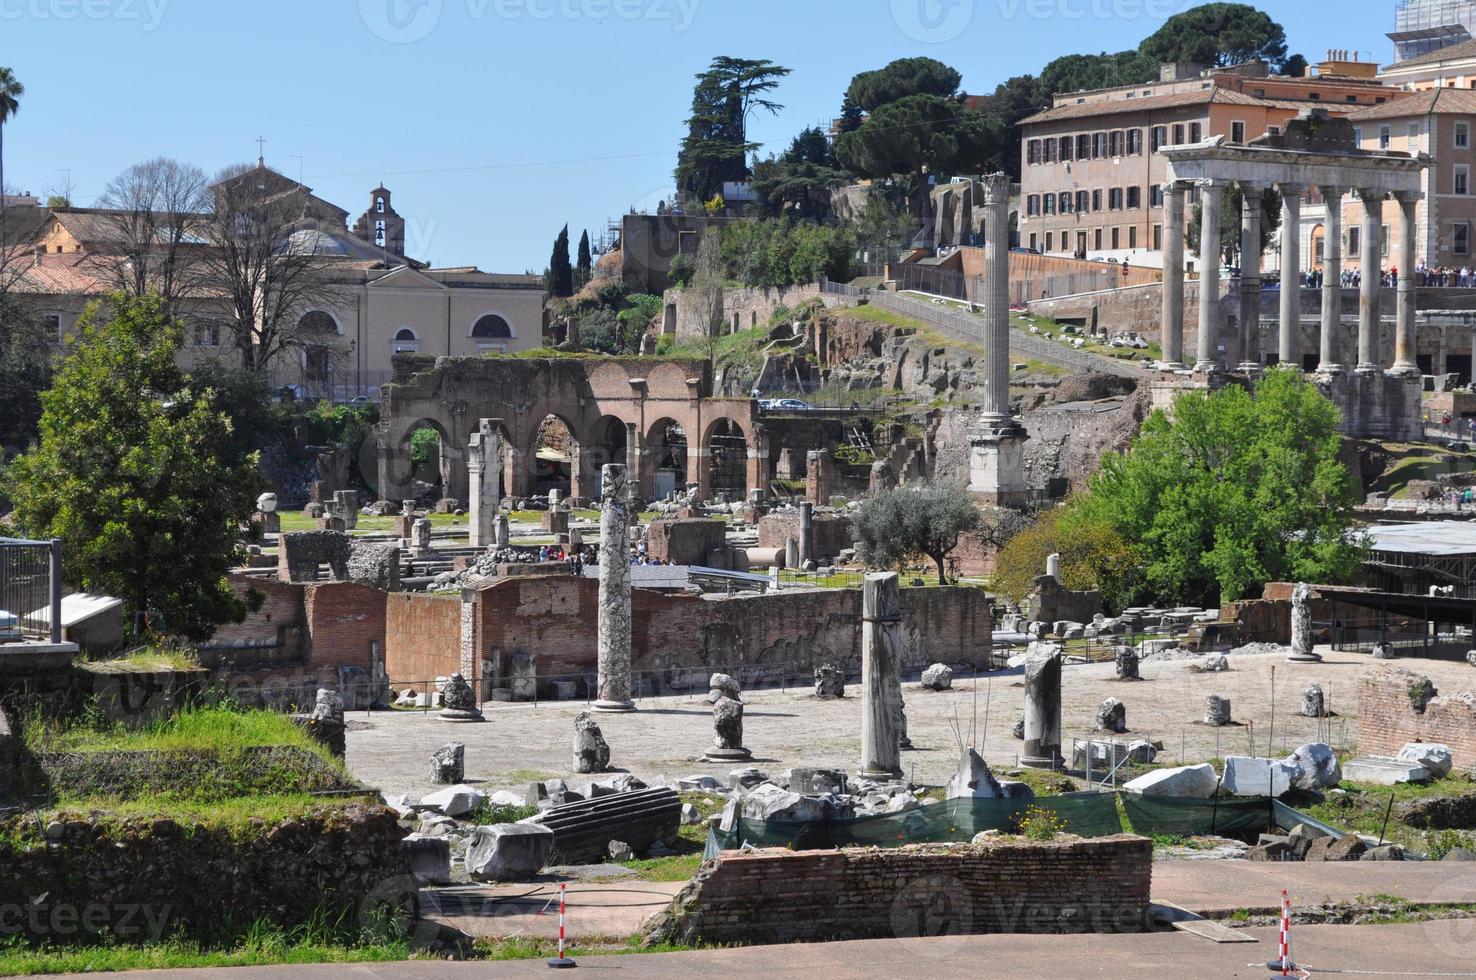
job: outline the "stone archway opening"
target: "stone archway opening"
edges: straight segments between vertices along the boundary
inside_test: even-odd
[[[440,423],[430,419],[419,419],[406,430],[402,445],[404,456],[408,459],[410,468],[408,484],[412,498],[418,501],[433,503],[448,495],[447,488],[451,486],[454,451],[447,433]]]
[[[662,499],[686,485],[688,469],[688,443],[686,433],[678,423],[668,418],[662,418],[650,429],[646,443],[646,457],[649,461],[647,466],[650,482],[647,491],[653,499]]]
[[[730,419],[721,419],[712,427],[708,440],[709,476],[709,491],[714,496],[727,494],[736,499],[742,499],[746,492],[746,475],[748,451],[748,441],[741,428]]]
[[[598,498],[601,492],[602,467],[607,464],[626,464],[628,440],[625,421],[613,416],[603,416],[595,423],[582,446],[581,463],[587,476],[586,485],[591,496]]]
[[[544,418],[540,424],[534,443],[534,492],[538,495],[545,495],[551,490],[557,490],[566,498],[572,495],[574,466],[579,455],[579,445],[569,424],[559,416],[550,414]]]

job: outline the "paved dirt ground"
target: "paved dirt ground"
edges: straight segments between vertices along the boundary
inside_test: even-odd
[[[1281,655],[1232,656],[1228,673],[1195,673],[1191,661],[1143,663],[1140,682],[1118,682],[1111,664],[1069,666],[1065,671],[1063,720],[1066,741],[1091,735],[1098,704],[1113,696],[1126,705],[1130,737],[1163,741],[1160,760],[1178,764],[1181,753],[1190,762],[1251,751],[1266,756],[1272,725],[1272,667],[1275,671],[1274,754],[1283,754],[1318,736],[1318,722],[1298,715],[1303,690],[1311,683],[1321,684],[1337,717],[1323,724],[1335,748],[1352,747],[1356,739],[1356,680],[1377,663],[1365,655],[1326,652],[1322,664],[1291,664]],[[574,716],[585,707],[582,702],[543,702],[539,704],[485,704],[485,723],[449,725],[432,713],[384,712],[350,715],[347,762],[358,778],[390,795],[430,793],[429,760],[434,749],[451,740],[465,742],[468,781],[488,789],[523,789],[530,780],[569,777]],[[994,769],[1014,767],[1022,744],[1009,731],[1022,712],[1023,688],[1019,670],[955,680],[954,690],[938,693],[904,684],[910,734],[916,750],[903,753],[903,765],[914,782],[944,784],[956,768],[958,745],[952,728],[956,719],[966,738],[977,717],[978,747]],[[854,772],[859,763],[860,697],[828,702],[815,699],[809,689],[746,691],[745,740],[757,766],[774,773],[792,766],[822,766]],[[645,699],[634,714],[597,716],[612,750],[612,765],[647,779],[709,773],[722,778],[733,766],[705,764],[700,755],[712,738],[711,713],[700,695]],[[1476,670],[1462,662],[1403,658],[1397,663],[1429,675],[1443,693],[1476,688]],[[1217,729],[1201,724],[1209,694],[1229,696],[1236,725]],[[571,779],[573,787],[590,778]]]

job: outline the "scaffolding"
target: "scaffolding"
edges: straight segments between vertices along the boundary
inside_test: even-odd
[[[1396,63],[1424,55],[1456,43],[1471,39],[1476,22],[1476,0],[1398,0],[1396,7],[1396,28],[1388,36],[1396,45]]]

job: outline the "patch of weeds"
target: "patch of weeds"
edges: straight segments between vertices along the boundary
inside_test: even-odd
[[[477,826],[488,826],[498,824],[510,824],[537,815],[540,811],[536,806],[518,805],[495,805],[488,801],[463,819]]]

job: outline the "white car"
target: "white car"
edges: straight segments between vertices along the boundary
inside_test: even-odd
[[[0,641],[20,640],[21,636],[19,616],[0,608]]]

